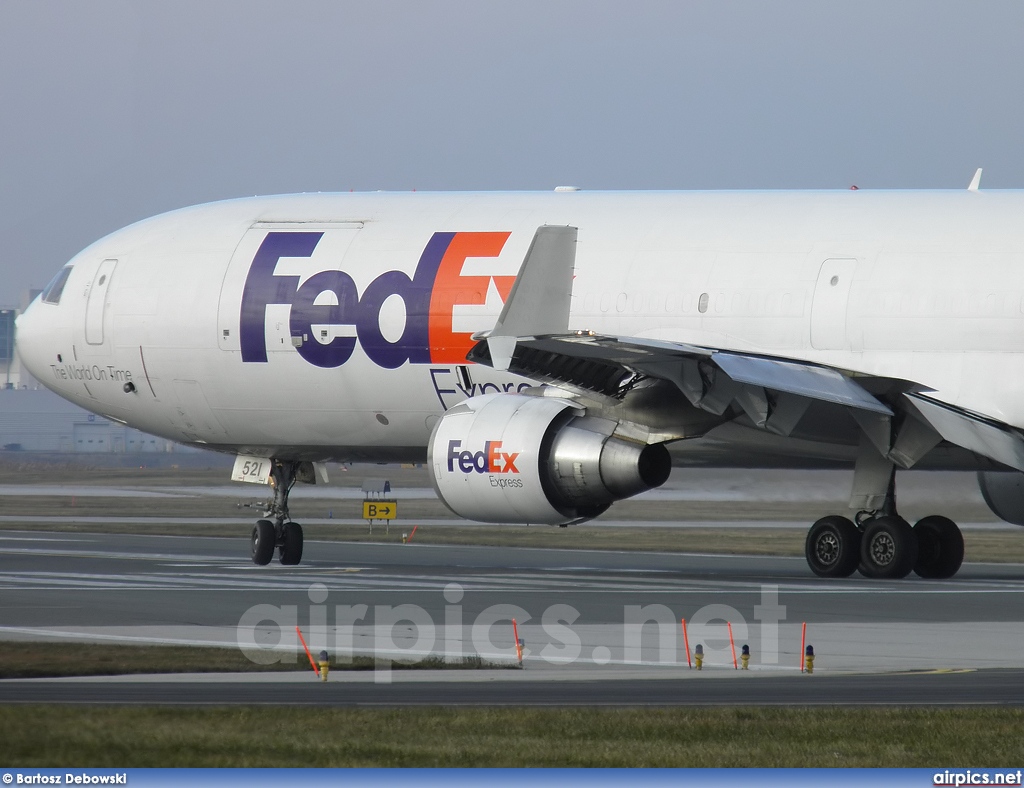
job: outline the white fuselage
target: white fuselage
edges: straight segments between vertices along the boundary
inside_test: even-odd
[[[87,409],[176,440],[265,455],[288,451],[308,459],[400,459],[422,451],[437,417],[468,395],[524,387],[528,381],[464,362],[472,333],[492,327],[538,225],[571,225],[579,228],[570,328],[802,359],[855,373],[910,380],[934,390],[934,398],[1024,429],[1024,192],[864,192],[501,193],[301,195],[244,199],[193,207],[141,222],[94,243],[77,256],[58,304],[35,301],[19,321],[19,347],[24,363],[43,384]]]

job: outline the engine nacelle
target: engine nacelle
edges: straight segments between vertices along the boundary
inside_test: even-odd
[[[1017,472],[997,472],[979,471],[978,476],[978,481],[984,500],[994,514],[1007,522],[1018,525],[1024,525],[1024,474]]]
[[[669,453],[663,445],[642,445],[613,435],[617,422],[588,416],[575,404],[567,399],[509,394],[490,394],[471,398],[446,412],[435,427],[428,448],[428,462],[437,495],[456,514],[476,521],[563,524],[600,515],[613,502],[664,484],[672,468]]]

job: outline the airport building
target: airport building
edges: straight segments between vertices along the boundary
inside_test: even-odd
[[[6,455],[18,452],[82,453],[148,453],[193,452],[197,450],[116,423],[87,411],[63,399],[46,389],[40,388],[7,388],[0,390],[0,447]]]
[[[0,387],[6,389],[19,388],[23,385],[21,378],[21,366],[16,357],[15,348],[14,322],[18,311],[13,308],[0,308]]]

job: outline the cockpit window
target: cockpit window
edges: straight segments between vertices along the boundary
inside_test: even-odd
[[[51,304],[59,304],[64,288],[73,266],[65,266],[53,279],[44,290],[42,294],[42,301]]]

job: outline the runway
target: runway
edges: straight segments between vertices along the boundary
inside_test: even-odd
[[[655,553],[307,542],[303,565],[256,567],[248,560],[246,539],[3,532],[0,574],[0,638],[239,646],[257,662],[296,660],[298,625],[314,651],[376,655],[383,669],[391,660],[475,656],[504,667],[516,663],[512,618],[525,645],[523,669],[443,672],[387,670],[391,685],[335,670],[329,688],[305,689],[313,673],[234,681],[179,681],[0,682],[0,700],[43,699],[89,702],[107,697],[244,702],[321,702],[339,692],[350,702],[497,702],[724,702],[728,703],[845,702],[1022,702],[1011,688],[1024,685],[1024,565],[968,564],[950,581],[822,580],[811,575],[802,559]],[[803,624],[816,654],[815,676],[800,676]],[[750,671],[736,671],[727,631],[731,626],[735,651],[750,645]],[[698,642],[706,653],[700,674],[686,665]],[[982,671],[893,678],[887,674],[938,670]],[[385,686],[416,686],[399,695]]]

